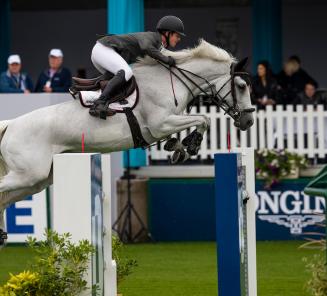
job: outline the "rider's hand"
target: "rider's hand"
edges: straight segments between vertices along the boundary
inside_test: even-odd
[[[175,59],[170,56],[168,56],[168,60],[167,64],[171,67],[176,65],[176,63]]]

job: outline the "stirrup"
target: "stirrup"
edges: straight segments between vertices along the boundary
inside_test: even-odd
[[[99,118],[105,120],[106,120],[107,116],[107,111],[103,111],[103,110],[99,112]]]
[[[99,119],[100,118],[104,120],[106,120],[107,117],[112,116],[116,114],[116,111],[112,109],[109,108],[105,111],[100,111],[99,115]]]

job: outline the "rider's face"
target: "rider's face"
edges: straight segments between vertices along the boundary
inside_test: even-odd
[[[180,43],[181,38],[180,34],[179,34],[175,32],[174,32],[170,34],[169,41],[171,47],[175,47],[176,46],[179,41]]]

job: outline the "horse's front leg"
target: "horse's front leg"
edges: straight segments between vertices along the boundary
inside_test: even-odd
[[[159,140],[168,136],[172,134],[177,133],[188,128],[194,127],[202,134],[207,130],[210,125],[210,119],[203,115],[170,115],[162,121],[156,123],[150,130],[152,135]]]
[[[202,143],[204,131],[196,129],[193,131],[187,136],[182,140],[182,144],[185,148],[186,146],[187,152],[191,155],[197,155]]]
[[[170,151],[175,151],[174,156],[173,154],[172,162],[175,163],[181,160],[184,161],[189,158],[189,154],[192,155],[196,155],[199,149],[203,137],[203,133],[207,130],[210,124],[210,119],[203,115],[170,115],[159,125],[155,128],[151,130],[152,135],[159,139],[166,137],[170,135],[195,126],[196,130],[192,133],[192,137],[181,143],[175,138],[172,138],[168,140],[164,148],[165,150]],[[187,147],[187,153],[183,152],[185,147]]]
[[[208,118],[208,124],[201,125],[196,128],[195,130],[182,140],[181,144],[177,138],[170,138],[166,143],[164,147],[165,150],[170,151],[174,151],[179,148],[186,148],[188,153],[191,155],[197,155],[202,143],[203,137],[204,132],[207,131],[210,122]]]

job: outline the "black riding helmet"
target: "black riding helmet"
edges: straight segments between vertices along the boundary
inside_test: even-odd
[[[156,30],[161,33],[165,31],[172,32],[176,32],[181,35],[184,36],[185,36],[184,29],[184,25],[182,21],[178,17],[174,16],[165,16],[159,20],[156,27]]]

